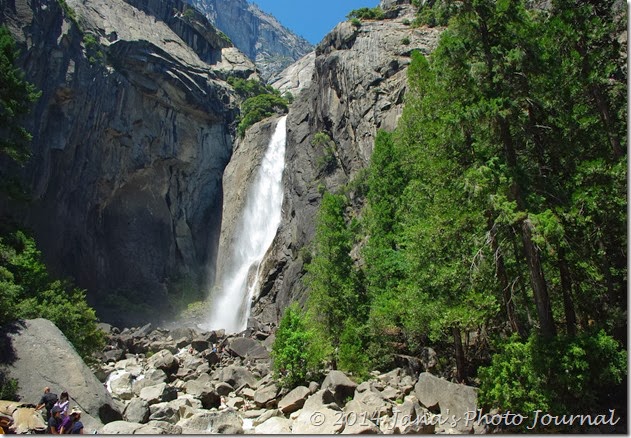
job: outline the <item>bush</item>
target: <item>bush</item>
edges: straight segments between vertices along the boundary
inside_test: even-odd
[[[242,117],[237,128],[239,136],[243,137],[247,129],[255,123],[263,119],[272,115],[278,111],[283,112],[287,112],[288,108],[287,103],[283,98],[277,95],[267,94],[262,94],[247,99],[243,104],[241,109]]]
[[[36,247],[34,240],[19,231],[0,239],[0,321],[0,325],[16,320],[42,317],[50,320],[61,330],[82,357],[86,359],[94,352],[100,350],[105,344],[104,334],[97,326],[97,319],[94,310],[87,304],[84,291],[73,287],[69,282],[52,279],[41,259],[41,253]]]
[[[318,348],[315,337],[311,331],[307,329],[305,315],[297,304],[293,302],[285,311],[276,334],[276,338],[272,347],[273,368],[275,377],[283,387],[290,389],[302,384],[306,384],[320,375],[320,367],[324,359],[323,350]]]
[[[384,11],[380,7],[376,7],[372,8],[363,7],[358,9],[353,10],[347,15],[347,19],[372,20],[383,20],[385,17]]]
[[[626,351],[622,349],[614,339],[602,330],[597,332],[584,332],[573,338],[566,336],[558,336],[549,341],[533,335],[524,343],[515,336],[508,340],[501,348],[501,352],[493,356],[491,366],[479,369],[479,374],[481,381],[480,402],[488,408],[498,407],[502,410],[527,415],[537,409],[553,414],[584,413],[602,414],[602,407],[610,408],[612,401],[625,398],[615,395],[625,387],[622,383],[627,371]]]
[[[363,380],[367,379],[369,375],[369,359],[365,343],[362,338],[362,333],[366,332],[365,328],[360,326],[354,321],[350,319],[345,322],[343,330],[340,337],[340,343],[338,353],[338,365],[339,369],[350,373],[358,379]]]

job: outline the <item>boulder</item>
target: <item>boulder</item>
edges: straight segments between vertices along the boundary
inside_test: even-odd
[[[221,396],[226,396],[230,394],[230,393],[234,391],[234,389],[232,386],[225,382],[219,382],[215,387],[216,392]]]
[[[184,388],[185,392],[201,401],[203,408],[208,409],[220,407],[221,401],[220,396],[210,383],[198,380],[191,380],[185,383]]]
[[[323,407],[332,408],[338,410],[340,409],[336,404],[332,393],[327,389],[321,389],[307,399],[302,409],[304,410],[313,412],[318,410]]]
[[[419,375],[418,381],[415,387],[415,394],[421,404],[430,410],[437,405],[440,409],[441,418],[453,417],[457,420],[454,429],[460,433],[469,433],[473,430],[471,424],[467,426],[464,418],[468,412],[475,412],[477,409],[477,389],[466,385],[452,383],[434,376],[430,373],[424,372]]]
[[[327,389],[332,393],[335,400],[339,406],[343,406],[347,400],[352,399],[356,388],[357,388],[357,384],[350,379],[342,372],[338,370],[331,370],[322,384],[322,389]]]
[[[278,393],[278,387],[273,383],[269,385],[258,389],[254,392],[254,402],[257,407],[266,408],[271,408],[275,407],[276,403],[276,397]]]
[[[115,421],[107,424],[101,429],[100,434],[111,435],[115,434],[126,435],[131,435],[135,433],[139,429],[144,426],[142,424],[138,423],[123,421]]]
[[[146,423],[149,419],[150,411],[148,402],[138,397],[134,397],[129,403],[126,407],[123,416],[124,420],[128,422],[137,423]]]
[[[275,435],[284,434],[290,434],[292,426],[292,421],[283,417],[274,416],[268,419],[264,422],[256,426],[254,430],[255,434]]]
[[[315,434],[331,434],[340,433],[344,428],[344,422],[340,421],[343,415],[341,412],[324,407],[314,411],[303,409],[293,423],[292,432],[294,434],[306,434],[310,435]]]
[[[159,383],[161,384],[150,386],[144,387],[140,392],[139,397],[144,400],[150,405],[158,403],[165,400],[163,399],[169,394],[166,383]]]
[[[179,414],[179,406],[175,405],[171,402],[162,402],[150,406],[150,415],[149,420],[153,420],[164,421],[171,424],[177,423],[180,419]]]
[[[8,352],[0,352],[2,366],[6,373],[6,377],[16,379],[19,386],[19,394],[25,402],[37,403],[41,397],[43,387],[49,387],[58,394],[64,389],[68,389],[73,403],[81,406],[83,413],[82,418],[86,431],[101,428],[101,424],[122,419],[122,409],[88,367],[60,330],[51,322],[45,319],[34,319],[3,327]]]
[[[122,400],[130,400],[134,395],[133,388],[132,390],[133,377],[130,373],[126,372],[117,375],[116,377],[109,381],[110,389],[113,396],[117,397]]]
[[[256,379],[248,369],[242,366],[232,365],[219,369],[215,376],[217,381],[229,383],[233,388],[238,388],[246,384],[251,387],[254,387],[256,383]]]
[[[179,366],[179,363],[177,359],[170,351],[166,350],[161,350],[150,357],[147,362],[148,367],[163,370],[167,375],[174,374],[177,370]]]
[[[278,408],[285,414],[289,414],[296,411],[300,409],[304,406],[305,402],[310,395],[311,394],[309,388],[303,386],[299,386],[295,388],[282,398],[278,404]]]
[[[210,433],[233,434],[243,434],[243,420],[239,417],[235,411],[229,410],[220,412],[211,411],[196,414],[190,418],[177,422],[182,429],[182,434],[206,434]]]
[[[191,343],[191,347],[198,352],[201,352],[209,348],[210,344],[210,342],[206,339],[200,338],[196,338],[198,339],[194,339]]]
[[[227,348],[232,354],[241,358],[258,359],[269,359],[269,352],[261,345],[261,343],[253,339],[242,337],[232,339]]]
[[[11,413],[12,421],[12,425],[8,428],[16,434],[21,434],[44,433],[47,427],[46,423],[42,417],[41,413],[30,407],[21,407],[16,409]]]
[[[283,413],[278,409],[272,409],[268,410],[265,410],[264,413],[254,419],[252,424],[255,427],[263,423],[269,419],[273,417],[279,417],[277,416],[283,417]]]
[[[161,434],[175,435],[182,434],[182,430],[179,426],[162,421],[156,420],[152,420],[135,431],[135,434],[152,434],[156,433]],[[156,432],[149,432],[154,431]]]

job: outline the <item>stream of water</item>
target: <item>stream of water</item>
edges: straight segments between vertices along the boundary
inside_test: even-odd
[[[280,224],[283,193],[282,176],[285,164],[286,124],[286,116],[283,116],[278,122],[256,175],[248,191],[244,209],[235,229],[235,239],[228,256],[224,271],[219,276],[221,282],[217,296],[212,298],[208,329],[225,329],[227,333],[235,333],[245,329],[250,312],[251,302],[259,287],[259,271],[260,263],[273,240]]]

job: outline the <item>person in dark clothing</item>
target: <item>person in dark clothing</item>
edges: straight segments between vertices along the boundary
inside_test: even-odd
[[[74,406],[67,417],[63,419],[61,426],[60,432],[63,434],[68,434],[72,433],[74,425],[78,420],[81,425],[81,429],[83,427],[82,423],[79,420],[81,413],[80,409],[76,406]]]
[[[47,433],[52,434],[60,434],[61,422],[62,422],[61,415],[61,409],[56,407],[51,410],[51,415],[48,421],[48,426]]]
[[[49,387],[44,387],[44,393],[35,409],[40,410],[45,407],[46,409],[46,420],[48,421],[51,415],[51,411],[58,399],[57,394],[51,392]]]
[[[81,411],[77,409],[73,409],[73,411],[75,419],[72,425],[72,427],[70,431],[71,434],[83,434],[84,432],[84,427],[81,421],[80,422]]]

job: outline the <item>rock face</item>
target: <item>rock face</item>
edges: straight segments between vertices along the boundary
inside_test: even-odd
[[[221,220],[223,170],[231,157],[236,105],[232,89],[224,80],[229,76],[252,77],[256,67],[213,28],[200,13],[182,13],[187,6],[179,0],[110,0],[68,0],[66,13],[57,1],[1,0],[0,24],[7,24],[23,52],[21,63],[30,81],[43,91],[26,126],[33,135],[32,158],[23,173],[34,194],[27,211],[19,211],[20,219],[32,227],[47,262],[58,275],[74,277],[79,286],[88,289],[88,299],[103,320],[121,324],[157,319],[169,311],[167,293],[185,277],[197,291],[212,273],[206,268],[214,264]]]
[[[283,26],[272,16],[261,11],[257,5],[250,3],[245,0],[187,0],[191,4],[204,13],[209,20],[229,37],[235,46],[255,62],[261,73],[262,78],[266,80],[297,60],[313,49],[312,45],[302,38],[297,36]]]
[[[37,404],[40,399],[44,387],[50,387],[52,392],[59,394],[64,390],[69,390],[71,406],[78,405],[83,410],[82,419],[87,431],[99,428],[102,424],[121,419],[121,409],[83,361],[59,329],[49,321],[44,319],[35,319],[13,326],[5,327],[4,341],[1,366],[6,369],[7,377],[17,379],[22,402]]]
[[[406,71],[413,49],[427,54],[435,47],[441,29],[413,28],[407,24],[414,18],[414,8],[408,0],[385,3],[387,19],[379,21],[363,21],[359,28],[348,22],[340,23],[315,49],[314,71],[311,82],[299,93],[290,109],[287,121],[288,131],[286,151],[285,190],[282,221],[277,236],[261,266],[263,275],[259,297],[252,312],[263,322],[277,322],[283,309],[292,301],[305,299],[305,290],[300,280],[304,274],[300,250],[313,238],[316,215],[324,188],[333,191],[353,179],[369,162],[377,130],[393,130],[402,111],[406,82]],[[332,141],[331,152],[327,152],[324,146],[312,144],[313,136],[321,132],[327,134]],[[331,161],[335,164],[324,169],[319,163],[327,153],[332,154]],[[357,201],[351,193],[351,203]]]

